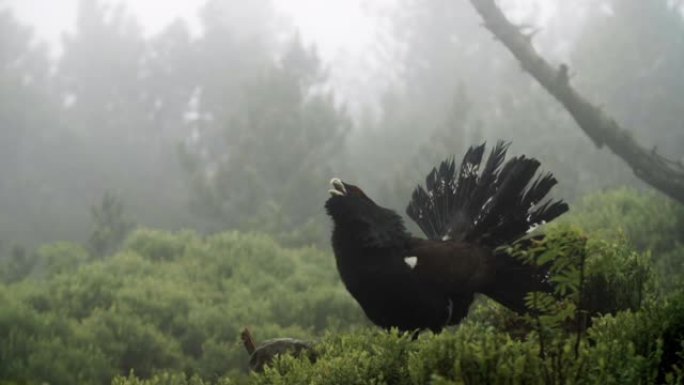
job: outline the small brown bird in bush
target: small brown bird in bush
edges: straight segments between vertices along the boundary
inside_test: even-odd
[[[408,216],[417,223],[428,239],[415,237],[408,233],[401,218],[396,212],[379,206],[358,187],[333,178],[329,198],[324,206],[334,222],[332,243],[340,276],[346,287],[373,323],[384,328],[395,327],[403,331],[429,329],[437,333],[445,326],[458,324],[466,315],[476,293],[482,293],[520,314],[526,311],[524,296],[531,291],[551,291],[544,268],[526,265],[503,251],[501,247],[519,242],[536,226],[552,220],[568,210],[567,203],[543,199],[558,181],[549,173],[534,177],[540,164],[536,159],[519,156],[504,162],[508,144],[498,142],[486,161],[482,163],[485,144],[469,148],[458,170],[453,159],[444,161],[427,176],[425,189],[418,185],[406,210]]]
[[[249,365],[250,370],[257,372],[263,372],[265,367],[271,364],[276,357],[282,355],[291,355],[295,357],[305,356],[313,363],[316,359],[316,354],[309,342],[291,338],[280,338],[267,340],[263,342],[258,346],[256,344],[249,329],[245,327],[240,336],[247,352],[250,356]]]

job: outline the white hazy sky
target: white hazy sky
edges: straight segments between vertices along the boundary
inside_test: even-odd
[[[298,28],[304,40],[317,46],[318,51],[326,63],[335,62],[334,69],[331,69],[332,83],[344,95],[357,84],[369,82],[369,67],[375,64],[368,53],[373,47],[377,35],[374,17],[383,7],[393,4],[395,0],[271,0],[277,12],[290,21]],[[73,30],[75,24],[78,0],[0,0],[0,9],[9,7],[19,20],[33,27],[37,38],[49,41],[52,54],[59,54],[62,33]],[[127,9],[136,16],[146,34],[153,34],[161,30],[168,24],[178,18],[185,19],[191,27],[198,28],[198,10],[207,0],[103,0],[108,3],[124,3]]]
[[[324,55],[330,55],[340,50],[344,51],[361,49],[373,40],[375,24],[372,15],[372,10],[392,3],[396,0],[377,0],[373,1],[355,0],[272,0],[275,8],[297,25],[304,37],[320,46]],[[71,30],[75,23],[77,0],[0,0],[0,8],[11,8],[17,18],[33,26],[37,36],[58,46],[62,32]],[[197,25],[197,10],[206,0],[120,0],[116,2],[124,3],[129,11],[135,14],[147,34],[153,34],[175,19],[180,18],[186,19],[191,25]]]
[[[379,36],[378,16],[386,14],[386,10],[396,4],[397,0],[271,0],[277,11],[292,22],[299,30],[305,41],[315,44],[324,61],[331,64],[331,82],[345,99],[364,97],[353,94],[359,85],[372,88],[383,87],[381,83],[389,80],[371,53]],[[78,0],[0,0],[0,9],[9,7],[19,20],[32,26],[38,39],[49,41],[53,54],[59,53],[60,37],[63,32],[73,30],[75,23]],[[183,18],[195,29],[199,24],[197,18],[198,9],[207,0],[103,0],[108,3],[124,3],[129,11],[134,14],[148,35],[158,32],[175,19]],[[534,19],[536,24],[545,24],[553,15],[555,0],[501,0],[509,15],[517,19]]]
[[[382,12],[383,7],[391,6],[397,0],[272,0],[276,9],[289,18],[297,25],[305,39],[313,42],[320,47],[324,56],[334,54],[338,51],[361,50],[375,39],[375,21],[374,16]],[[11,8],[19,19],[33,26],[38,37],[49,41],[55,45],[59,43],[61,33],[72,29],[75,22],[77,4],[77,0],[0,0],[0,8]],[[206,0],[107,0],[107,2],[122,2],[138,19],[147,34],[155,33],[176,18],[184,18],[192,25],[197,25],[197,10]],[[505,5],[514,3],[522,14],[534,12],[537,19],[543,21],[551,17],[554,1],[544,0],[504,0]]]

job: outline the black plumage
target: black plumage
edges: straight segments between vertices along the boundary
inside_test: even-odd
[[[346,287],[373,323],[385,328],[396,327],[404,331],[427,329],[438,331],[446,326],[456,324],[466,315],[476,293],[484,294],[517,312],[525,312],[524,297],[529,291],[550,291],[543,269],[526,265],[501,251],[500,247],[520,240],[535,226],[553,220],[569,208],[563,201],[543,200],[557,181],[550,173],[534,177],[540,164],[537,160],[521,156],[504,161],[508,145],[500,141],[492,150],[486,162],[482,164],[485,144],[468,149],[458,169],[453,159],[444,161],[426,176],[425,187],[417,186],[406,211],[408,216],[417,223],[428,239],[421,239],[408,233],[401,218],[396,212],[379,206],[358,187],[335,178],[331,182],[333,188],[325,206],[334,223],[332,243],[340,276]]]

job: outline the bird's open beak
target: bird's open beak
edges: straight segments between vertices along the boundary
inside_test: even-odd
[[[343,182],[338,178],[333,178],[330,180],[330,184],[333,188],[329,190],[329,193],[333,196],[344,196],[348,193],[347,192],[346,188]]]

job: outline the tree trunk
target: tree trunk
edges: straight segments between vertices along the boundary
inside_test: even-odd
[[[484,26],[499,40],[503,43],[522,65],[523,69],[531,75],[552,95],[565,107],[580,127],[600,149],[604,144],[614,153],[625,161],[633,170],[636,176],[648,184],[679,202],[684,204],[684,168],[682,164],[673,162],[659,155],[653,150],[649,150],[639,145],[630,132],[622,128],[616,121],[583,97],[570,85],[567,65],[562,64],[556,68],[552,67],[544,58],[540,56],[531,44],[531,36],[526,35],[508,20],[493,0],[471,0],[471,3],[484,20]]]

